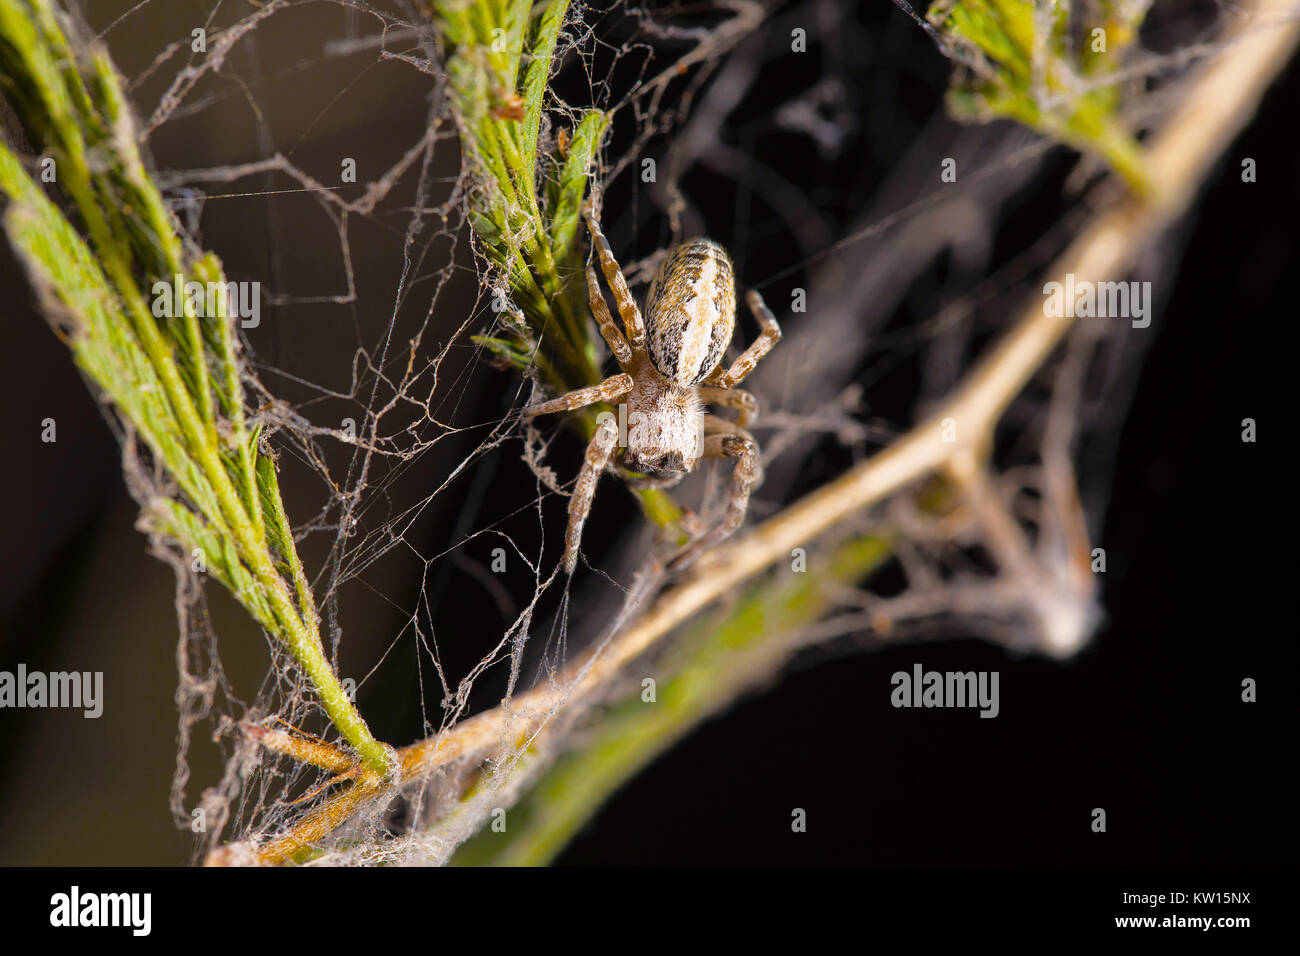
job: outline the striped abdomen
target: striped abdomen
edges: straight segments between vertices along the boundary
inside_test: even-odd
[[[683,385],[696,385],[719,365],[733,336],[735,319],[735,292],[733,267],[723,247],[709,239],[693,239],[674,247],[663,260],[649,286],[645,311],[650,358],[657,370],[671,381]]]

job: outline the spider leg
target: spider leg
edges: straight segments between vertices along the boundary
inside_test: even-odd
[[[595,318],[601,334],[621,368],[627,368],[632,358],[632,350],[616,324],[600,289],[594,268],[589,261],[586,270],[586,279],[588,290],[590,308]]]
[[[625,278],[600,227],[595,218],[590,199],[583,209],[593,246],[599,259],[601,268],[612,291],[632,349],[643,352],[646,345],[646,331],[641,313],[629,289]],[[594,271],[589,264],[587,275],[588,287],[593,310],[597,315],[598,325],[602,319],[595,303],[598,297],[606,318],[612,327],[612,319],[596,284]]]
[[[676,571],[692,563],[699,555],[730,535],[743,523],[752,490],[762,481],[762,474],[758,445],[753,437],[733,423],[707,415],[705,422],[706,437],[704,441],[703,458],[733,458],[735,462],[728,504],[722,520],[708,532],[697,538],[669,563],[669,570]]]
[[[753,436],[737,422],[733,422],[711,414],[707,414],[703,416],[702,433],[704,437],[732,434],[754,441]],[[707,443],[701,451],[701,457],[724,457],[717,454],[709,454]]]
[[[609,378],[596,385],[573,390],[552,400],[527,407],[520,412],[523,417],[532,417],[537,415],[576,410],[600,402],[611,402],[630,392],[633,386],[633,377],[626,373],[620,373]]]
[[[563,560],[565,573],[571,576],[576,569],[584,524],[590,511],[595,489],[601,474],[608,464],[617,444],[618,428],[612,418],[604,418],[587,447],[582,468],[571,496],[568,509],[569,518],[567,527]]]
[[[727,371],[720,374],[716,371],[705,379],[705,384],[730,389],[744,380],[758,363],[782,337],[782,333],[772,313],[765,304],[760,294],[755,290],[750,290],[746,297],[747,304],[761,327],[761,334],[733,363]]]
[[[742,428],[749,426],[758,416],[758,402],[752,394],[744,390],[702,385],[697,387],[697,393],[703,402],[735,409],[738,413],[736,423]]]

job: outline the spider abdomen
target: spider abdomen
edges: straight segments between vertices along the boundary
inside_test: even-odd
[[[708,239],[693,239],[680,244],[669,251],[659,266],[649,286],[645,310],[649,353],[655,368],[672,383],[689,386],[698,384],[719,365],[733,336],[735,320],[735,288],[733,267],[724,247]]]

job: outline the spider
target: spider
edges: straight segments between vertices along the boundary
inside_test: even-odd
[[[728,506],[718,525],[699,536],[671,563],[676,569],[736,530],[744,519],[751,491],[763,480],[757,443],[746,428],[758,414],[755,396],[735,388],[782,337],[777,322],[757,291],[749,291],[746,302],[761,328],[761,334],[726,370],[720,365],[734,333],[736,302],[733,266],[723,246],[704,238],[685,241],[667,252],[648,287],[644,320],[588,201],[583,210],[595,252],[614,296],[624,330],[618,328],[600,289],[595,268],[589,259],[586,274],[590,306],[600,331],[622,371],[594,385],[524,409],[524,417],[576,410],[600,402],[626,402],[623,435],[612,413],[601,413],[570,500],[563,565],[570,576],[576,568],[583,529],[600,475],[615,462],[643,477],[629,477],[633,486],[669,488],[680,482],[703,458],[735,459]],[[706,403],[736,409],[736,422],[704,412]]]

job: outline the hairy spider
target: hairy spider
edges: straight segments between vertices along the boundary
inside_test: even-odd
[[[585,460],[569,503],[564,568],[569,575],[576,569],[582,532],[600,475],[617,459],[625,469],[643,476],[630,481],[637,486],[673,487],[704,458],[735,459],[729,502],[724,517],[712,530],[698,536],[674,562],[677,567],[735,531],[743,521],[751,492],[763,479],[756,440],[745,428],[757,415],[757,402],[752,394],[735,388],[782,337],[778,324],[756,290],[748,293],[747,302],[761,328],[761,335],[725,370],[720,366],[734,332],[736,304],[733,265],[722,246],[708,239],[687,240],[667,252],[648,287],[645,322],[588,202],[583,210],[600,266],[614,295],[626,334],[617,327],[599,286],[595,268],[589,260],[586,270],[590,306],[602,335],[623,371],[599,383],[525,409],[524,416],[570,411],[601,402],[615,403],[626,397],[625,437],[612,414],[603,413],[585,454]],[[737,410],[736,422],[705,413],[704,404],[719,404]]]

